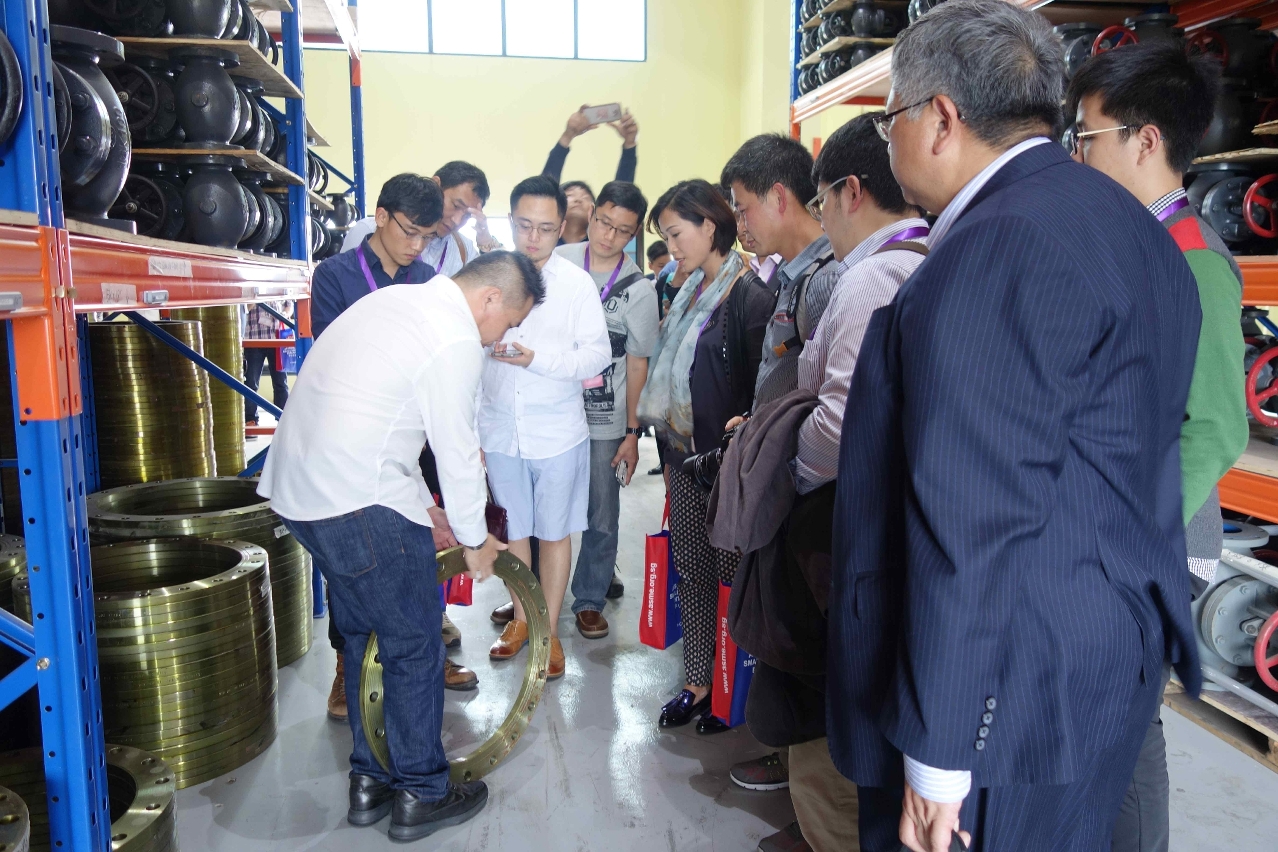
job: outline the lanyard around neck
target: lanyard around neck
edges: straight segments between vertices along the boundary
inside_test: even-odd
[[[1189,205],[1189,201],[1187,197],[1183,196],[1171,203],[1163,210],[1156,217],[1159,222],[1164,222],[1173,215]]]
[[[612,289],[616,282],[623,267],[626,258],[625,258],[624,250],[615,268],[600,296],[602,302],[606,302]],[[584,263],[585,267],[588,272],[592,272],[590,250],[588,246],[585,250]]]
[[[369,288],[370,292],[375,292],[379,289],[371,271],[371,269],[364,252],[365,244],[361,244],[356,251],[362,271]],[[422,283],[411,281],[411,274],[409,274],[405,283]],[[393,277],[390,282],[394,283]]]
[[[884,242],[883,246],[927,236],[931,230],[926,226],[912,226],[893,235]]]

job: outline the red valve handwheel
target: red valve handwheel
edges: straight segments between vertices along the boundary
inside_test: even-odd
[[[1257,672],[1261,679],[1270,689],[1278,691],[1278,679],[1274,673],[1278,668],[1278,655],[1267,657],[1270,642],[1278,628],[1278,612],[1275,612],[1266,620],[1257,637],[1253,655]]]
[[[1122,25],[1112,25],[1101,31],[1093,42],[1092,51],[1093,56],[1121,46],[1138,43],[1138,39],[1133,31]],[[1120,33],[1122,34],[1111,47],[1102,47],[1107,40]]]
[[[1249,187],[1244,196],[1243,203],[1243,218],[1249,229],[1258,236],[1266,238],[1273,238],[1278,237],[1278,216],[1275,216],[1275,209],[1278,205],[1278,199],[1269,198],[1259,194],[1262,188],[1278,179],[1278,174],[1269,174],[1258,179]],[[1269,215],[1269,227],[1262,227],[1256,220],[1252,209],[1253,205],[1263,208]]]
[[[1258,125],[1263,125],[1278,119],[1278,100],[1270,100],[1266,105],[1257,122]],[[1271,138],[1276,134],[1270,133],[1263,138]]]
[[[1186,40],[1186,51],[1189,52],[1191,48],[1196,48],[1199,53],[1214,56],[1220,60],[1222,67],[1228,66],[1230,53],[1227,42],[1218,32],[1208,29],[1203,29],[1196,32]]]
[[[1261,403],[1278,395],[1278,380],[1271,380],[1270,384],[1264,389],[1258,389],[1259,376],[1264,366],[1278,358],[1278,344],[1264,351],[1254,362],[1247,375],[1246,400],[1249,411],[1258,422],[1269,427],[1278,427],[1278,416],[1262,409]]]

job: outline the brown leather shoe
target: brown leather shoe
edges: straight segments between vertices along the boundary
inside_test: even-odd
[[[514,658],[528,642],[528,631],[526,622],[518,620],[512,620],[505,628],[499,638],[490,649],[490,658],[496,660],[502,660]]]
[[[473,671],[450,660],[445,658],[444,677],[444,685],[446,689],[458,691],[468,691],[476,689],[478,685],[478,677]]]
[[[584,610],[576,614],[576,626],[581,636],[587,639],[597,639],[605,637],[609,634],[609,625],[605,617],[600,612]]]
[[[547,680],[554,680],[562,677],[565,673],[566,663],[565,655],[560,641],[558,637],[551,637],[551,643],[550,656],[547,674]]]
[[[348,721],[348,712],[344,682],[344,654],[338,653],[336,663],[336,673],[327,703],[327,714],[330,719],[337,721],[344,722]]]
[[[503,625],[510,623],[514,618],[514,611],[513,602],[498,607],[493,610],[490,616],[491,621],[496,624]]]

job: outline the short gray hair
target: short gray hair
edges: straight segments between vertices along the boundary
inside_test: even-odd
[[[993,146],[1009,146],[1047,127],[1052,136],[1059,135],[1062,125],[1064,62],[1062,43],[1045,17],[1002,0],[948,0],[927,12],[900,34],[892,54],[892,82],[897,107],[915,104],[942,93],[955,102],[966,125],[981,141]],[[908,113],[916,118],[921,107]]]

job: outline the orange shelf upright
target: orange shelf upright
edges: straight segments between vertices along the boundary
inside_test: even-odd
[[[24,302],[22,309],[2,315],[11,320],[18,393],[17,408],[20,419],[46,421],[62,419],[80,413],[79,372],[74,312],[66,281],[69,268],[69,255],[65,232],[44,226],[25,228],[26,234],[19,234],[8,226],[0,228],[0,258],[3,262],[5,284],[21,279]],[[74,371],[75,383],[70,382]]]

